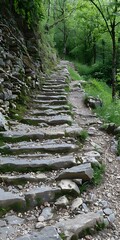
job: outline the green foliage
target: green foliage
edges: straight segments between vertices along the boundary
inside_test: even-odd
[[[78,136],[77,135],[77,139],[81,142],[84,143],[88,136],[88,132],[86,130],[82,130]]]
[[[95,79],[90,79],[90,80],[85,86],[85,90],[88,95],[92,95],[93,96],[98,97],[102,100],[103,104],[102,107],[98,107],[95,111],[98,115],[98,116],[102,117],[102,119],[106,122],[112,122],[118,125],[120,125],[120,99],[117,100],[113,102],[112,100],[111,93],[111,89],[106,83],[102,81],[98,81]]]
[[[79,74],[76,72],[78,71],[76,71],[72,68],[69,66],[68,65],[68,70],[73,81],[74,80],[80,80],[81,78]]]
[[[43,8],[42,1],[36,0],[23,0],[25,1],[18,0],[14,0],[14,6],[15,12],[23,17],[27,23],[30,28],[33,25],[39,23],[37,22],[43,18]]]
[[[117,153],[120,157],[120,136],[118,139],[117,149]]]

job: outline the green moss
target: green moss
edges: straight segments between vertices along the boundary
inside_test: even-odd
[[[62,240],[66,240],[67,239],[64,233],[60,233],[60,236]]]

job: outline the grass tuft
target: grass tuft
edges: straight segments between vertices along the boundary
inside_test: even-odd
[[[104,173],[105,173],[105,165],[104,164],[98,165],[94,164],[92,165],[94,172],[92,182],[93,185],[100,185],[102,181]]]

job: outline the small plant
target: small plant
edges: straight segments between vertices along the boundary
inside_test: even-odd
[[[105,165],[104,164],[98,165],[93,164],[93,167],[92,165],[94,172],[92,182],[94,185],[98,185],[101,184],[102,178],[103,180],[103,175],[105,172]]]
[[[64,233],[60,233],[60,236],[62,240],[66,240],[66,237]]]
[[[120,155],[120,136],[118,139],[117,149],[117,153],[119,157]]]
[[[77,137],[80,142],[84,143],[88,136],[88,132],[86,130],[82,130],[78,136]]]
[[[80,193],[86,192],[88,188],[90,185],[90,183],[88,182],[84,182],[80,187]]]
[[[106,226],[104,222],[98,222],[95,227],[95,230],[98,231],[103,231],[101,230],[105,229]]]

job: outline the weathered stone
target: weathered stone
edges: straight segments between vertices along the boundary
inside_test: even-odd
[[[8,146],[8,145],[3,148],[1,148],[1,152],[5,153],[7,152],[12,154],[27,153],[41,152],[52,153],[65,153],[73,151],[75,151],[78,147],[77,145],[68,143],[57,143],[50,141],[52,142],[43,143],[45,144],[40,144],[36,142],[20,142],[22,143],[12,145],[12,144]]]
[[[102,211],[107,215],[108,215],[112,214],[112,210],[110,208],[106,208]]]
[[[10,192],[6,192],[2,189],[0,189],[0,204],[1,208],[8,209],[14,209],[16,211],[20,211],[25,209],[26,205],[25,199],[21,197],[17,194],[14,194]]]
[[[66,196],[61,196],[63,197],[58,198],[56,202],[55,203],[56,206],[61,207],[66,207],[69,203],[69,202]]]
[[[91,152],[86,152],[85,151],[84,156],[93,157],[100,157],[100,153],[96,151],[89,151]]]
[[[16,238],[16,240],[62,240],[59,235],[55,228],[56,227],[48,226],[44,228],[38,233],[39,232],[34,232],[30,234],[28,234],[24,236]]]
[[[19,159],[13,158],[6,158],[0,157],[0,169],[2,170],[6,169],[6,173],[8,168],[8,170],[11,169],[17,171],[19,171],[26,172],[26,168],[29,170],[27,171],[33,170],[48,169],[55,169],[68,168],[73,166],[76,165],[76,158],[71,155],[69,155],[65,157],[52,158],[43,160],[35,160],[37,159],[32,160],[28,161],[30,160],[23,159],[17,158]],[[46,177],[42,175],[42,177],[38,175],[37,174],[33,180],[37,181],[37,179],[41,179]],[[33,177],[30,177],[31,181],[32,180],[31,178]],[[11,177],[14,178],[14,176]],[[30,157],[29,155],[28,157]]]
[[[25,174],[23,175],[17,175],[19,176],[15,175],[14,176],[8,175],[0,175],[0,182],[4,182],[10,184],[10,183],[13,184],[17,184],[21,183],[23,184],[28,181],[30,182],[34,182],[43,181],[48,177],[44,174],[33,175],[29,174]]]
[[[79,198],[74,199],[72,203],[71,208],[73,210],[80,207],[81,206],[83,202],[82,198],[81,198],[77,197]]]
[[[50,202],[54,200],[56,194],[59,193],[60,193],[61,189],[60,191],[60,188],[44,187],[44,186],[39,188],[35,188],[31,190],[25,194],[25,198],[27,203],[27,207],[30,208],[35,206],[39,206],[45,202]]]
[[[7,122],[5,118],[1,112],[0,113],[0,131],[4,131],[8,130]]]
[[[95,98],[91,96],[90,96],[86,98],[85,99],[85,103],[87,107],[90,107],[94,109],[98,107],[102,107],[102,100],[98,98]]]
[[[59,184],[58,185],[62,190],[64,192],[73,193],[77,195],[81,194],[80,193],[80,191],[77,185],[75,185],[77,184],[72,181],[68,179],[65,180],[61,180]]]
[[[111,213],[107,218],[110,223],[113,223],[115,220],[115,214],[113,213]]]
[[[50,207],[47,207],[43,209],[42,213],[40,214],[40,216],[38,217],[38,221],[41,222],[52,219],[53,216],[52,209]],[[41,218],[42,217],[42,218]],[[42,220],[41,220],[42,219]]]
[[[0,220],[0,227],[4,227],[8,225],[7,224],[5,220]]]
[[[13,225],[19,225],[23,224],[25,220],[16,216],[17,215],[13,215],[5,217],[5,221],[6,220],[8,224]]]
[[[93,169],[91,168],[91,164],[89,163],[85,163],[87,164],[82,164],[68,169],[64,170],[58,175],[57,180],[64,179],[82,179],[83,181],[87,181],[92,179],[93,175]]]
[[[102,220],[100,215],[96,213],[90,212],[86,214],[81,214],[76,216],[75,218],[64,220],[56,224],[55,227],[60,229],[61,232],[64,233],[67,238],[67,240],[71,240],[75,238],[73,238],[73,236],[76,237],[75,239],[78,239],[78,235],[80,238],[80,233],[84,230],[95,226],[98,222],[102,222],[100,221]]]

